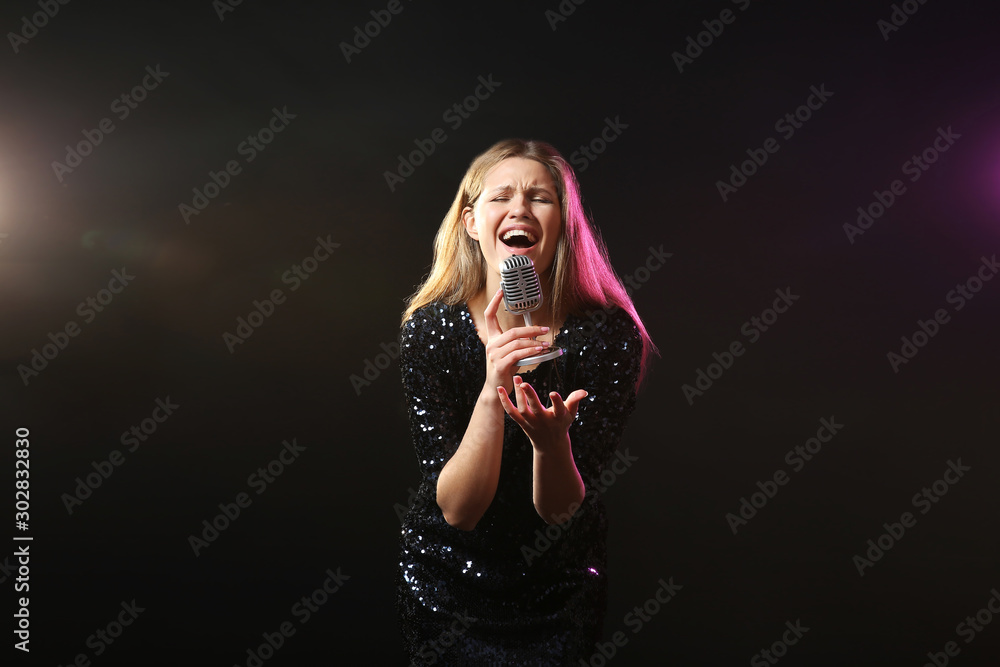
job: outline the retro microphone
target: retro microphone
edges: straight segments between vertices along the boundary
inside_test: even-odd
[[[532,326],[530,314],[542,306],[543,296],[538,275],[531,258],[521,255],[513,255],[500,262],[501,282],[506,311],[516,315],[523,315],[526,326]],[[525,358],[518,362],[518,366],[526,366],[556,358],[564,354],[564,349],[557,348],[538,355]]]

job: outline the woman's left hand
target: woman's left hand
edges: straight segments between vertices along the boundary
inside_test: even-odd
[[[519,376],[515,374],[514,381],[517,406],[513,405],[504,387],[498,387],[501,404],[514,421],[521,426],[536,450],[544,451],[565,441],[570,426],[575,419],[580,401],[589,394],[584,390],[577,390],[571,393],[564,402],[557,392],[550,392],[552,407],[547,409],[542,405],[534,389]]]

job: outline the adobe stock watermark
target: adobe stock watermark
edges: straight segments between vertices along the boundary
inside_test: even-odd
[[[854,245],[856,237],[864,234],[892,207],[898,198],[907,192],[907,188],[902,179],[895,179],[890,184],[888,190],[882,191],[877,189],[873,191],[874,200],[866,206],[858,206],[856,224],[844,223],[843,229],[850,244]],[[930,145],[921,151],[919,155],[915,154],[901,165],[902,175],[907,175],[911,183],[916,182],[940,157],[943,153],[947,152],[962,135],[955,133],[949,124],[947,129],[938,126],[937,136]]]
[[[239,492],[232,503],[223,502],[218,505],[220,512],[209,519],[203,520],[200,534],[189,534],[188,543],[196,557],[200,556],[201,552],[206,549],[220,537],[221,533],[228,529],[239,517],[243,510],[251,506],[253,500],[247,492]],[[296,462],[307,447],[297,445],[297,440],[293,437],[290,443],[286,439],[282,443],[283,447],[276,458],[249,475],[246,482],[248,487],[256,490],[256,495],[260,495],[284,473],[287,467]]]
[[[11,563],[12,556],[6,556],[0,565],[0,584],[4,583],[13,576],[18,573],[18,568],[15,563]]]
[[[412,507],[417,495],[417,490],[412,487],[408,487],[408,496],[405,505],[398,502],[394,505],[394,510],[400,523],[405,519],[406,515]]]
[[[234,12],[237,7],[242,4],[243,0],[213,0],[212,7],[215,11],[221,23],[225,21],[225,15],[228,13]]]
[[[939,332],[942,326],[951,321],[951,315],[946,308],[938,308],[929,320],[917,319],[917,327],[910,336],[900,336],[901,345],[898,351],[887,352],[887,360],[894,373],[898,374],[900,367],[910,362]],[[1000,265],[997,261],[995,253],[991,258],[981,257],[981,264],[976,271],[963,282],[957,284],[945,296],[946,303],[953,305],[956,312],[962,310],[968,301],[972,300],[982,289],[986,282],[990,281],[1000,270]]]
[[[405,8],[399,0],[389,0],[385,9],[373,10],[369,12],[373,20],[366,22],[363,26],[359,25],[354,26],[352,43],[341,41],[339,47],[349,65],[353,56],[361,54],[362,50],[369,46],[372,40],[379,36],[383,29],[387,28],[395,16],[401,13]]]
[[[576,11],[577,7],[583,5],[586,0],[561,0],[555,10],[550,9],[545,11],[544,16],[548,23],[552,31],[556,30],[560,23],[565,22]]]
[[[211,169],[208,174],[208,179],[203,186],[191,188],[193,195],[190,204],[182,202],[178,206],[178,210],[185,224],[189,224],[193,216],[200,215],[209,205],[231,182],[234,177],[242,173],[243,165],[236,159],[231,159],[217,172]],[[273,142],[277,134],[283,132],[297,115],[288,112],[286,105],[280,110],[276,107],[272,107],[272,115],[265,125],[256,132],[249,135],[236,146],[237,155],[242,156],[247,164],[251,162]]]
[[[418,663],[415,658],[409,663],[409,667],[418,667],[418,665],[435,665],[443,658],[445,651],[456,643],[460,637],[464,635],[471,625],[473,618],[466,613],[460,612],[452,612],[455,619],[448,628],[441,632],[435,639],[424,641],[417,651],[417,655],[422,661]]]
[[[718,19],[710,19],[701,21],[705,29],[693,37],[689,35],[686,39],[686,47],[683,53],[675,50],[672,55],[673,60],[678,69],[679,73],[683,74],[685,65],[692,65],[695,59],[699,57],[723,34],[726,25],[734,24],[737,15],[730,9],[726,8],[721,11]],[[751,0],[731,0],[732,4],[739,6],[740,11],[744,11],[751,5]]]
[[[627,294],[631,297],[647,283],[653,274],[664,266],[666,260],[672,257],[673,253],[665,252],[662,243],[657,249],[652,246],[648,247],[649,253],[644,262],[628,273],[621,276]],[[619,310],[618,306],[612,304],[596,310],[587,311],[586,319],[581,327],[575,327],[568,330],[567,346],[571,349],[577,345],[585,344],[607,320],[608,317]]]
[[[968,616],[962,621],[958,623],[955,629],[956,634],[963,638],[966,645],[972,642],[994,619],[994,615],[1000,616],[1000,591],[995,587],[990,590],[990,596],[983,607],[976,612],[974,616]],[[956,641],[947,641],[941,652],[927,652],[928,660],[923,667],[946,667],[950,662],[950,658],[960,655],[961,649]]]
[[[694,384],[683,384],[681,389],[689,405],[693,405],[695,397],[703,396],[725,372],[733,366],[736,358],[741,356],[747,351],[741,340],[737,339],[730,343],[722,353],[715,352],[711,355],[715,361],[708,364],[705,369],[700,368],[696,369]],[[776,296],[771,307],[763,310],[759,316],[753,316],[741,326],[740,332],[748,338],[750,344],[754,343],[777,322],[780,315],[786,313],[801,296],[790,292],[790,286],[783,289],[775,289]]]
[[[865,576],[865,570],[870,568],[900,541],[908,529],[913,528],[916,524],[917,518],[912,512],[903,512],[896,523],[882,523],[885,531],[876,538],[870,539],[866,542],[867,549],[863,554],[853,556],[852,561],[861,577]],[[924,487],[910,499],[914,509],[919,509],[921,515],[927,514],[935,503],[947,494],[951,487],[959,482],[971,468],[962,464],[960,457],[955,461],[949,460],[941,478],[932,483],[929,487]]]
[[[29,608],[31,600],[27,595],[16,599],[16,611],[13,615],[15,628],[13,632],[19,641],[14,643],[14,648],[30,654],[31,617]],[[13,587],[15,591],[23,593],[30,591],[31,577],[31,556],[29,543],[22,543],[13,554],[18,563],[16,583]],[[28,491],[23,491],[23,497],[28,498]],[[18,491],[16,495],[20,496],[22,492]],[[27,525],[22,522],[25,530]]]
[[[662,243],[657,247],[649,246],[647,256],[643,263],[634,268],[631,272],[620,276],[630,297],[647,283],[653,274],[662,268],[666,264],[665,260],[671,258],[674,254],[664,251],[664,247]]]
[[[73,515],[74,511],[112,476],[117,468],[125,462],[125,454],[116,449],[111,451],[106,460],[91,462],[92,472],[75,479],[76,485],[72,493],[62,493],[61,499],[69,515]],[[150,415],[121,434],[120,439],[121,444],[128,447],[127,451],[132,454],[157,431],[160,424],[164,423],[181,405],[172,402],[169,395],[163,399],[157,398],[154,402],[154,407]]]
[[[659,586],[651,597],[641,604],[636,606],[623,617],[623,625],[631,630],[633,635],[638,634],[659,613],[665,605],[672,601],[683,586],[673,582],[673,576],[667,580],[661,579],[657,582]],[[595,652],[586,660],[581,658],[578,663],[579,667],[603,667],[623,648],[628,644],[630,637],[621,629],[611,635],[611,641],[595,643]]]
[[[751,657],[750,663],[752,667],[767,667],[775,664],[788,653],[788,648],[797,644],[800,639],[811,629],[802,625],[801,619],[796,619],[794,624],[790,621],[785,622],[786,629],[782,634],[781,638],[773,642],[769,648],[760,651]]]
[[[349,378],[357,396],[360,396],[362,388],[369,386],[380,377],[382,371],[386,370],[399,356],[399,343],[394,341],[392,343],[380,343],[381,352],[374,356],[374,360],[366,358],[363,363],[362,376],[353,373]]]
[[[15,54],[19,53],[21,47],[31,39],[38,35],[39,30],[47,25],[60,11],[60,7],[68,4],[71,0],[38,0],[37,5],[41,11],[36,12],[29,16],[22,16],[20,32],[8,32],[7,36]]]
[[[255,647],[251,646],[246,649],[246,657],[243,667],[260,667],[274,656],[297,631],[303,626],[325,605],[329,602],[331,596],[337,593],[351,577],[342,573],[340,566],[335,571],[330,567],[324,572],[326,576],[321,585],[294,603],[288,613],[298,621],[298,627],[290,620],[280,623],[275,631],[261,633],[263,642]],[[238,663],[232,667],[242,667]]]
[[[570,156],[569,161],[576,169],[577,173],[583,173],[605,150],[612,143],[630,126],[620,121],[620,116],[616,115],[613,121],[610,117],[605,117],[605,124],[598,136],[591,140],[588,144],[579,146]]]
[[[29,365],[19,364],[17,369],[24,385],[28,386],[30,381],[39,376],[60,353],[67,348],[71,340],[80,334],[82,329],[75,319],[69,319],[61,329],[47,334],[49,341],[41,346],[41,350],[32,347]],[[127,268],[123,267],[120,271],[116,269],[111,272],[112,278],[108,281],[107,286],[78,304],[75,312],[83,319],[83,324],[89,324],[114,301],[116,295],[120,294],[135,277],[127,272]]]
[[[768,162],[769,158],[782,147],[775,137],[768,137],[758,149],[748,148],[745,152],[749,159],[740,162],[739,166],[733,162],[730,167],[730,174],[728,180],[718,180],[716,184],[717,190],[724,203],[743,186],[747,183],[749,178]],[[821,109],[834,94],[826,89],[824,82],[818,88],[814,85],[810,87],[810,93],[802,105],[780,117],[774,124],[775,131],[779,133],[786,142],[812,118],[813,113]]]
[[[777,495],[779,488],[787,484],[791,478],[784,468],[778,468],[768,480],[763,482],[757,480],[756,485],[759,490],[751,494],[749,500],[745,496],[740,498],[738,513],[726,513],[725,518],[733,534],[736,535],[739,528],[744,526]],[[835,416],[828,419],[822,417],[815,436],[807,439],[804,444],[795,446],[786,453],[784,460],[792,468],[792,472],[800,472],[822,449],[824,444],[831,442],[844,425],[837,422]]]
[[[64,162],[53,161],[51,165],[58,181],[65,185],[64,177],[82,164],[84,158],[92,154],[108,135],[115,131],[116,127],[111,117],[105,117],[97,123],[97,128],[82,131],[83,138],[75,146],[67,145]],[[161,71],[159,63],[154,68],[148,65],[145,69],[146,74],[139,83],[126,92],[115,98],[110,104],[110,111],[121,121],[125,121],[144,99],[157,88],[170,73]]]
[[[236,326],[233,333],[226,331],[222,333],[222,339],[231,355],[235,352],[237,346],[246,342],[276,310],[277,306],[283,305],[287,298],[282,289],[275,288],[262,300],[252,300],[253,307],[246,317],[240,316],[236,318]],[[318,236],[311,254],[306,256],[300,263],[294,264],[281,275],[281,282],[291,286],[288,292],[295,292],[302,286],[303,282],[309,279],[340,245],[331,241],[331,234],[324,238]]]
[[[85,641],[85,646],[92,651],[93,657],[98,657],[104,654],[122,635],[125,629],[131,626],[135,621],[146,609],[138,606],[136,600],[132,598],[131,602],[122,601],[120,605],[121,609],[111,621],[91,634]],[[65,667],[85,667],[90,664],[90,653],[82,652],[76,655]]]
[[[893,3],[891,6],[892,11],[889,15],[888,20],[884,19],[880,19],[876,22],[876,26],[879,30],[882,36],[884,41],[888,41],[891,34],[897,31],[908,22],[909,18],[914,15],[928,0],[905,0],[900,4]]]
[[[415,173],[416,168],[424,164],[440,144],[444,143],[449,138],[442,127],[433,130],[427,139],[415,139],[413,143],[417,148],[405,155],[398,154],[398,163],[395,170],[386,170],[383,175],[390,192],[394,192],[398,186]],[[480,106],[481,102],[487,101],[502,83],[494,80],[492,73],[484,78],[481,74],[478,78],[478,84],[470,95],[445,110],[442,115],[442,119],[454,131],[458,130]]]
[[[598,498],[602,495],[639,459],[629,453],[628,447],[621,451],[617,451],[614,458],[608,467],[603,470],[597,479],[586,480],[586,489],[584,498],[581,503],[574,503],[569,506],[567,514],[555,516],[560,522],[547,525],[545,529],[536,529],[534,545],[522,545],[520,550],[526,565],[531,566],[532,562],[553,546],[570,528],[578,516],[576,512],[586,503],[594,504]]]

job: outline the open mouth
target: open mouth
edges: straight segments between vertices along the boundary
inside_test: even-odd
[[[525,249],[533,247],[538,241],[537,237],[529,231],[525,230],[510,230],[501,237],[501,241],[510,248],[519,249]]]

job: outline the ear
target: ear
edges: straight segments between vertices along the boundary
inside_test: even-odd
[[[467,206],[462,210],[462,221],[470,237],[477,241],[479,240],[479,234],[474,215],[474,212],[472,208]]]

